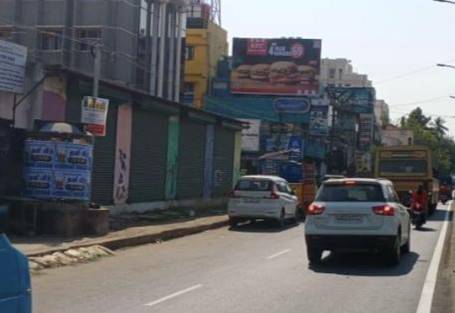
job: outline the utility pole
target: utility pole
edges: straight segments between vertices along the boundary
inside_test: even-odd
[[[101,52],[101,48],[100,44],[97,43],[92,46],[92,55],[94,58],[94,69],[93,90],[93,97],[97,98],[99,94],[99,82],[101,74],[101,60],[102,56]]]

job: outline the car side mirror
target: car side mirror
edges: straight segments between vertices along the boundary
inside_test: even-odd
[[[5,233],[7,229],[8,210],[8,206],[6,205],[0,205],[0,234]]]

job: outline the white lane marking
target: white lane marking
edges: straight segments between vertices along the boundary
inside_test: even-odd
[[[269,260],[273,259],[288,253],[291,252],[291,249],[287,249],[282,251],[267,257],[266,259]]]
[[[203,287],[203,285],[202,284],[198,284],[188,288],[169,295],[154,301],[150,303],[146,304],[146,306],[154,306],[164,302],[172,299],[190,292]]]
[[[444,220],[438,240],[433,255],[428,271],[425,278],[425,282],[422,291],[418,307],[416,313],[431,313],[434,293],[436,285],[439,267],[441,259],[448,227],[448,218],[451,210],[454,203],[452,201],[446,210],[446,214]]]

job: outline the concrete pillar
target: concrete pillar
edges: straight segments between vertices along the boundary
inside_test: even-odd
[[[176,58],[175,63],[176,64],[175,68],[174,93],[174,102],[180,102],[181,77],[181,61],[183,49],[182,44],[182,38],[183,28],[185,27],[186,13],[184,13],[185,7],[180,7],[177,13],[177,39],[176,55],[175,53]]]
[[[158,78],[157,97],[163,97],[164,83],[164,75],[166,44],[166,33],[167,11],[167,2],[160,2],[160,25],[159,38],[160,36],[159,44],[160,48],[159,49],[159,55],[158,74]]]

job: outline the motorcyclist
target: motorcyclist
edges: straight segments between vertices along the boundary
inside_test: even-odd
[[[426,221],[426,216],[428,212],[428,198],[427,193],[422,185],[419,185],[417,191],[413,192],[411,200],[411,208],[417,208],[421,211],[425,213],[424,217]]]

